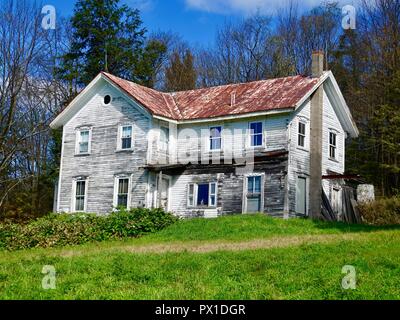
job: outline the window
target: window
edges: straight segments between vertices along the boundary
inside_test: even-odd
[[[332,159],[336,159],[336,155],[337,141],[337,134],[330,132],[329,137],[329,157]]]
[[[128,203],[129,185],[129,178],[121,178],[119,179],[118,180],[118,184],[117,203],[117,207],[121,207],[126,208],[128,207]]]
[[[91,130],[89,129],[82,129],[77,131],[77,137],[76,154],[83,155],[89,154],[90,153],[91,141]]]
[[[260,176],[248,176],[247,179],[247,188],[245,209],[247,213],[251,213],[260,212],[262,211],[262,205],[263,200],[262,193],[262,176],[258,175]]]
[[[208,206],[209,198],[209,184],[200,184],[198,185],[197,200],[197,206]]]
[[[77,213],[78,212],[86,211],[86,205],[85,201],[86,193],[86,180],[78,180],[76,181],[75,182],[75,202],[74,209]]]
[[[216,206],[216,191],[217,193],[216,187],[216,183],[210,183],[209,188],[209,206]]]
[[[250,146],[254,147],[263,145],[263,126],[262,122],[252,122],[254,123],[250,123],[249,127],[250,131]]]
[[[298,146],[303,148],[307,145],[305,145],[306,131],[306,124],[303,122],[299,122],[298,125]]]
[[[218,127],[211,127],[210,130],[210,150],[221,150],[222,142],[222,135],[221,137],[222,127],[220,126],[216,126]]]
[[[124,150],[128,150],[132,149],[132,132],[133,130],[131,125],[126,125],[128,126],[121,126],[120,131],[120,148],[118,149]]]
[[[187,202],[189,207],[195,207],[193,206],[204,207],[206,206],[211,207],[215,207],[217,204],[217,183],[213,182],[212,183],[192,184],[188,184],[188,200]]]
[[[250,176],[252,177],[248,177],[248,193],[251,194],[257,194],[261,193],[261,176]]]
[[[188,206],[190,207],[194,207],[195,199],[195,185],[193,184],[189,184],[188,189]]]
[[[160,149],[164,151],[168,151],[169,139],[169,137],[170,133],[169,128],[165,127],[160,127]]]
[[[112,99],[110,95],[107,95],[105,96],[103,101],[104,105],[106,105],[110,104]]]
[[[113,204],[115,208],[125,208],[129,209],[130,195],[130,180],[129,176],[122,175],[124,176],[119,176],[115,177],[114,188],[114,199]]]

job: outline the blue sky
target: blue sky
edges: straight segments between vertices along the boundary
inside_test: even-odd
[[[235,20],[240,19],[258,10],[264,13],[274,13],[279,8],[285,5],[288,0],[121,0],[130,6],[140,9],[142,19],[146,28],[150,31],[171,31],[182,36],[182,39],[187,41],[192,44],[197,44],[206,46],[214,42],[216,29],[228,20]],[[54,5],[58,15],[67,16],[72,14],[75,0],[45,0],[46,4]],[[321,0],[299,0],[299,9],[306,10],[319,4]],[[346,4],[351,3],[357,0],[346,0]]]

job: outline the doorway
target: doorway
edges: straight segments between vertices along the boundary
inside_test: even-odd
[[[296,213],[302,215],[307,215],[307,179],[304,177],[298,177],[297,181],[296,192]]]
[[[244,189],[244,213],[256,213],[263,212],[263,175],[255,175],[253,176],[247,176],[246,179]]]
[[[170,193],[171,181],[171,177],[163,175],[162,174],[161,179],[157,179],[156,205],[155,207],[161,208],[167,211],[169,210],[170,206]]]

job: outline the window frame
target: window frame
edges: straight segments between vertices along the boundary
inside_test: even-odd
[[[119,181],[122,180],[128,180],[128,184],[127,203],[126,210],[130,210],[131,206],[131,199],[132,179],[132,175],[124,174],[120,175],[116,175],[114,178],[114,184],[113,201],[113,205],[114,211],[118,211],[118,198],[120,194],[119,193]]]
[[[77,129],[76,128],[75,147],[75,155],[80,156],[91,155],[92,129],[91,127],[82,127]],[[81,134],[83,132],[89,132],[88,137],[88,148],[87,152],[80,152],[81,138],[82,137]]]
[[[109,106],[113,101],[113,96],[110,94],[108,93],[104,95],[102,99],[102,105],[105,106]],[[105,99],[108,95],[110,98],[110,102],[108,103],[105,102]]]
[[[197,183],[189,183],[187,186],[187,207],[192,208],[215,208],[217,207],[218,199],[218,183],[215,181],[211,182]],[[199,188],[197,187],[200,185],[208,185],[208,204],[203,206],[197,204],[198,200],[198,192]],[[215,187],[214,193],[211,192],[212,185],[216,186]],[[211,204],[211,198],[214,197],[214,202],[215,203]],[[193,187],[191,193],[191,186]]]
[[[217,207],[217,196],[218,192],[217,187],[217,183],[215,182],[210,182],[209,185],[209,193],[208,206],[211,207]],[[214,202],[212,205],[211,202],[211,197],[214,197]],[[211,192],[212,188],[212,184],[214,187],[214,193]]]
[[[253,148],[260,148],[264,147],[264,122],[260,120],[261,121],[252,121],[248,123],[249,137],[248,143],[248,147]],[[254,134],[251,130],[251,126],[252,124],[256,124],[259,123],[261,124],[261,133]],[[261,145],[252,145],[252,138],[260,135],[261,135]]]
[[[161,125],[159,129],[159,148],[160,150],[166,152],[167,154],[169,150],[170,138],[171,133],[170,132],[170,128],[166,126],[162,125]],[[163,129],[167,130],[168,134],[168,137],[167,135],[164,131],[163,133]],[[166,140],[166,141],[161,140],[164,136],[165,134]]]
[[[187,207],[192,208],[196,207],[197,202],[196,198],[198,197],[196,196],[197,192],[196,187],[197,185],[193,183],[189,183],[188,185],[187,194]],[[193,187],[191,191],[191,186]]]
[[[335,132],[331,130],[330,132],[329,130],[329,146],[328,150],[329,154],[329,159],[333,160],[337,160],[337,150],[338,134]],[[332,144],[332,140],[331,139],[332,136],[334,136],[334,144]],[[332,149],[333,151],[333,157],[332,154]]]
[[[263,180],[261,175],[250,175],[246,177],[247,179],[247,194],[257,195],[262,193],[262,184]],[[256,192],[255,185],[256,178],[259,178],[260,184],[260,188],[259,192]],[[248,188],[249,186],[248,181],[249,183],[249,179],[254,179],[252,191],[251,193]]]
[[[117,151],[131,151],[133,150],[133,146],[134,128],[133,124],[129,123],[125,124],[123,124],[119,125],[118,130],[118,136]],[[127,139],[128,138],[123,138],[123,129],[128,127],[132,128],[131,129],[130,144],[130,148],[123,148],[123,139]]]
[[[300,120],[298,121],[297,132],[297,145],[299,148],[306,149],[307,147],[307,122],[302,120]],[[300,130],[302,124],[304,127],[304,133],[301,133]],[[304,138],[303,139],[303,145],[300,144],[300,137]]]
[[[214,125],[216,126],[211,126],[209,127],[208,144],[208,151],[213,152],[221,152],[223,149],[223,126],[221,125]],[[220,137],[218,138],[212,137],[211,134],[212,129],[216,129],[214,128],[220,128]],[[211,148],[212,144],[212,140],[217,140],[219,139],[220,141],[220,148],[218,149],[213,149]]]
[[[75,213],[86,212],[87,212],[87,205],[88,193],[88,189],[89,179],[86,177],[78,177],[73,179],[72,196],[73,194],[71,208],[71,212]],[[80,182],[84,182],[85,184],[85,188],[83,198],[84,196],[84,202],[83,200],[84,206],[83,210],[78,210],[76,209],[77,199],[77,193],[76,195],[77,189],[77,184]]]
[[[249,193],[248,190],[248,182],[249,178],[256,177],[260,177],[261,189],[259,194],[260,198],[260,202],[261,212],[264,212],[265,194],[265,173],[261,172],[256,172],[251,174],[247,174],[243,176],[244,181],[243,186],[242,210],[242,214],[248,214],[247,209],[248,211],[247,204],[247,198]],[[252,193],[253,195],[257,193]]]

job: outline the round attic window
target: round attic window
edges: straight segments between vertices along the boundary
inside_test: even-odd
[[[106,95],[105,97],[104,95],[104,99],[103,101],[104,105],[108,105],[110,104],[112,99],[110,95]]]

